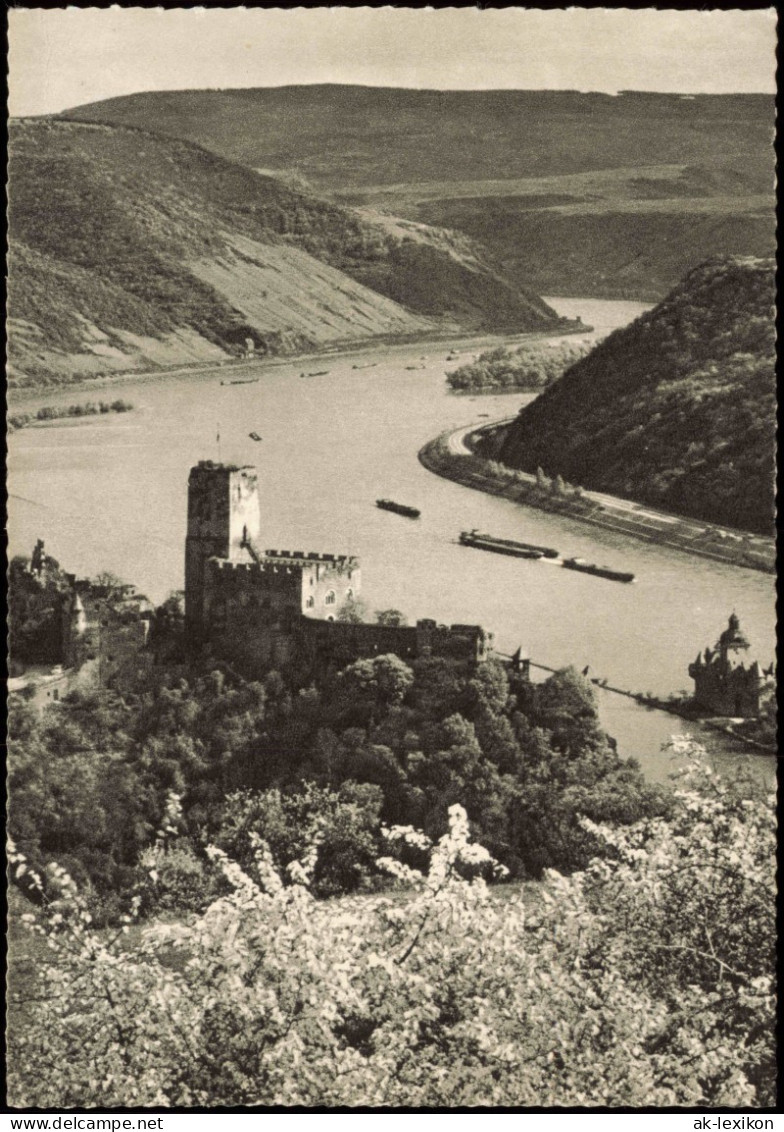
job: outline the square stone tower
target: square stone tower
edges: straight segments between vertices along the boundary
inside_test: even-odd
[[[260,515],[257,472],[254,466],[239,466],[202,461],[190,471],[188,490],[188,509],[185,566],[185,605],[186,627],[191,634],[200,635],[204,627],[205,569],[208,558],[215,557],[237,562],[250,560],[246,545],[259,537]]]

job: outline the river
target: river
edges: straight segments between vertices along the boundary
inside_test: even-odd
[[[398,608],[411,620],[427,615],[441,622],[479,622],[495,632],[497,649],[509,654],[520,645],[538,662],[555,667],[572,663],[618,686],[663,695],[690,687],[686,666],[701,648],[714,643],[734,608],[758,658],[767,665],[775,648],[775,593],[773,577],[648,544],[468,489],[428,473],[417,461],[417,449],[443,429],[511,415],[533,395],[455,397],[445,387],[444,373],[501,338],[367,347],[342,355],[271,362],[253,361],[201,371],[110,381],[106,386],[41,393],[23,406],[79,402],[114,391],[137,406],[133,413],[64,421],[22,430],[9,436],[9,552],[29,554],[38,536],[66,569],[88,576],[106,569],[137,585],[156,602],[182,585],[188,471],[198,459],[214,458],[258,465],[261,480],[263,545],[294,550],[348,551],[362,556],[364,598],[371,610]],[[689,725],[606,693],[600,694],[602,720],[624,753],[638,756],[649,778],[662,780],[673,766],[660,744]],[[635,572],[638,582],[628,586],[532,562],[488,554],[457,545],[459,530],[473,527],[557,547],[560,551]],[[634,303],[559,298],[547,300],[565,314],[579,313],[594,325],[593,340],[648,308]],[[724,769],[744,763],[768,779],[775,761],[746,753],[722,741],[715,745],[715,761]],[[418,523],[375,508],[375,499],[383,495],[422,509]],[[240,378],[258,378],[253,384],[220,385]],[[445,361],[450,346],[460,352],[456,361]],[[299,375],[328,369],[324,376]]]

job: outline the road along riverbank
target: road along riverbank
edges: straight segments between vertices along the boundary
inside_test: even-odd
[[[475,450],[477,443],[514,419],[508,418],[483,425],[471,424],[441,434],[423,446],[418,454],[421,464],[435,474],[481,491],[509,499],[528,507],[533,507],[698,556],[768,573],[775,573],[775,543],[772,539],[666,513],[635,502],[552,482],[545,485],[534,475],[522,472],[478,455]]]

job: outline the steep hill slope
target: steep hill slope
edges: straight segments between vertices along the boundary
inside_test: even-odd
[[[572,91],[422,91],[330,85],[265,89],[142,93],[84,106],[66,113],[76,118],[148,127],[193,141],[251,167],[290,175],[295,183],[305,180],[346,204],[384,210],[408,219],[455,228],[482,242],[515,280],[544,294],[589,295],[657,301],[694,265],[717,254],[771,255],[775,247],[772,143],[775,114],[773,97],[763,95],[680,95],[630,92],[616,96]]]
[[[372,336],[431,331],[439,325],[471,329],[529,329],[553,327],[558,318],[541,300],[509,284],[465,238],[410,223],[405,233],[393,234],[338,206],[293,189],[192,145],[130,129],[42,119],[11,124],[10,231],[12,252],[9,302],[12,382],[19,384],[64,380],[114,370],[215,360],[244,348],[250,338],[259,353],[274,353]]]
[[[772,310],[774,298],[774,262],[728,258],[707,262],[691,272],[662,303],[629,326],[612,334],[520,413],[495,444],[494,453],[506,464],[532,472],[539,466],[570,481],[715,522],[768,534],[772,528],[774,499],[775,343]]]

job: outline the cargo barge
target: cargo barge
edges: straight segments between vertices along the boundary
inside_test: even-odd
[[[496,539],[490,536],[472,532],[461,532],[459,539],[460,544],[504,555],[537,560],[544,556],[541,549],[530,547],[508,540]]]
[[[385,499],[380,499],[376,501],[376,506],[382,509],[413,519],[419,518],[421,513],[419,509],[398,503]]]
[[[538,552],[542,556],[548,558],[556,558],[560,555],[556,549],[535,544],[530,544],[515,540],[506,539],[472,530],[466,533],[473,537],[492,543],[522,550]]]
[[[574,557],[572,558],[564,559],[562,564],[564,568],[590,574],[595,576],[626,583],[630,583],[636,581],[633,573],[614,570],[610,568],[589,563],[581,558]]]

